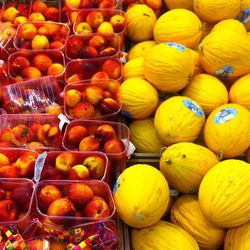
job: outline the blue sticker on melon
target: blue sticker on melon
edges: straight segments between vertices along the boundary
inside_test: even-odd
[[[250,8],[247,8],[243,10],[241,14],[238,18],[239,21],[243,24],[247,24],[250,20]]]
[[[231,65],[227,65],[225,66],[224,66],[217,70],[214,75],[219,78],[228,78],[229,74],[230,74],[234,73],[234,69]]]
[[[119,176],[113,188],[113,194],[115,194],[117,190],[120,185],[120,176]]]
[[[184,101],[183,99],[183,104],[189,109],[193,112],[199,117],[200,117],[204,116],[204,112],[203,111],[196,103],[191,100],[185,99]]]
[[[236,117],[237,113],[238,113],[237,109],[233,108],[226,108],[224,109],[223,109],[217,113],[215,114],[214,119],[214,123],[217,124],[223,124],[231,120],[235,117]]]
[[[174,42],[166,42],[164,43],[170,46],[175,48],[180,51],[185,51],[185,49],[186,49],[184,45]]]

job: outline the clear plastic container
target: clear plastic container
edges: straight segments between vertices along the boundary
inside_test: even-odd
[[[42,223],[49,220],[53,224],[63,226],[66,228],[80,224],[95,221],[99,222],[107,219],[111,219],[115,217],[115,206],[111,191],[109,187],[105,182],[97,180],[89,181],[79,181],[57,180],[56,182],[52,180],[42,181],[37,184],[35,192],[36,205],[36,209],[39,219]],[[48,185],[53,185],[57,187],[57,189],[61,190],[61,198],[52,199],[54,204],[51,206],[51,202],[45,205],[48,207],[45,210],[41,207],[44,207],[44,196],[40,194],[41,189]],[[83,195],[81,187],[83,186],[83,184],[87,185],[93,192],[84,203],[82,199],[79,199],[79,194]],[[62,203],[66,202],[66,211],[62,211],[62,208],[57,211],[54,206],[56,199],[58,203]],[[91,205],[98,200],[97,196],[102,198],[97,202],[102,208],[101,211],[97,211],[97,207]],[[69,192],[69,187],[72,187],[70,193]],[[56,216],[56,214],[60,214],[60,216]],[[53,187],[49,186],[50,190]],[[88,209],[92,207],[91,211]],[[79,183],[81,186],[79,189]],[[93,199],[93,193],[95,197]],[[53,215],[48,215],[48,213]],[[64,216],[63,214],[68,214]],[[73,188],[74,192],[72,190]]]
[[[121,109],[121,101],[119,93],[120,87],[119,83],[114,80],[108,80],[108,86],[112,86],[114,85],[118,88],[113,91],[108,88],[103,90],[102,87],[103,81],[99,80],[95,80],[95,84],[91,84],[90,81],[86,81],[73,84],[69,84],[65,86],[64,91],[64,112],[66,116],[70,119],[83,119],[88,120],[92,119],[97,120],[116,120],[117,116]],[[78,100],[75,98],[79,98]],[[77,93],[74,92],[77,91]]]
[[[18,147],[31,149],[39,152],[46,150],[61,150],[62,133],[59,127],[59,120],[56,115],[44,114],[2,114],[0,117],[0,147]]]
[[[56,78],[53,76],[47,76],[39,78],[30,80],[4,86],[3,89],[3,107],[7,113],[50,113],[54,112],[56,114],[62,113],[63,99],[61,95],[61,89],[57,82]]]
[[[45,21],[27,21],[27,22],[20,24],[17,29],[14,39],[14,45],[17,50],[23,49],[36,50],[59,50],[63,51],[64,49],[66,40],[70,33],[70,29],[67,24],[57,22]]]
[[[120,83],[122,82],[123,72],[123,65],[121,61],[117,58],[110,58],[106,59],[102,58],[98,58],[94,59],[81,59],[73,60],[67,63],[66,66],[64,78],[65,78],[66,83],[75,83],[79,81],[85,80],[89,80],[97,73],[96,77],[99,73],[99,79],[104,74],[100,75],[100,72],[105,72],[108,76],[109,79],[113,79],[119,81]],[[113,69],[112,65],[114,65]]]
[[[53,50],[49,51],[19,51],[14,53],[9,56],[8,63],[8,73],[13,82],[18,82],[22,81],[41,77],[49,75],[54,76],[58,79],[62,79],[64,75],[65,67],[65,63],[64,54],[60,51]],[[50,63],[44,63],[48,61]]]

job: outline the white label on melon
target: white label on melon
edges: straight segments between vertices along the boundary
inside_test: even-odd
[[[186,100],[183,100],[183,104],[189,109],[193,112],[199,117],[200,117],[204,116],[204,112],[203,111],[194,101],[188,99],[184,99]]]
[[[217,124],[223,124],[231,120],[235,117],[236,117],[237,113],[238,113],[237,109],[233,108],[226,108],[224,109],[223,109],[217,113],[215,114],[214,119],[214,123]]]

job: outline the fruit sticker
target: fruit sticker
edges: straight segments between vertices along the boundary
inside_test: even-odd
[[[170,46],[175,48],[180,51],[185,51],[185,46],[175,42],[166,42],[164,43]]]
[[[203,111],[195,102],[191,100],[185,99],[184,101],[183,99],[183,104],[189,109],[193,112],[199,117],[200,117],[204,116],[204,112]]]
[[[247,24],[250,20],[250,8],[245,8],[247,9],[243,10],[241,14],[238,18],[239,21],[243,24]]]
[[[113,189],[113,195],[114,195],[120,186],[120,176],[118,177]]]
[[[230,65],[225,65],[227,66],[224,66],[217,70],[214,75],[219,78],[228,78],[229,74],[232,74],[234,72],[234,68]]]
[[[224,109],[223,109],[219,112],[215,114],[214,119],[214,123],[217,124],[223,124],[231,120],[235,117],[236,117],[237,113],[238,113],[236,109],[234,108],[226,108]]]

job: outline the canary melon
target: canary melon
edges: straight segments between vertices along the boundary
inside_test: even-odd
[[[203,111],[207,114],[211,113],[215,108],[224,104],[228,103],[228,92],[224,84],[217,78],[211,75],[207,74],[198,74],[193,77],[193,78],[191,82],[183,89],[182,94],[192,99],[201,105]]]
[[[154,118],[154,122],[155,128],[160,139],[165,145],[168,145],[179,142],[193,142],[199,135],[205,122],[205,116],[201,106],[191,99],[187,97],[181,96],[174,96],[161,103],[157,110]]]
[[[132,229],[131,234],[131,244],[133,250],[191,250],[198,250],[199,248],[197,243],[192,236],[180,227],[171,223],[162,220],[150,227],[141,229]]]
[[[235,81],[232,85],[229,91],[229,94],[230,102],[239,104],[243,106],[249,110],[250,112],[250,87],[249,89],[250,83],[250,74],[248,74],[244,76]]]
[[[167,180],[170,186],[174,188],[183,193],[196,193],[204,176],[209,170],[211,168],[219,162],[215,154],[210,150],[200,145],[194,143],[188,142],[181,142],[172,145],[167,148],[162,154],[160,160],[160,170],[163,174]]]
[[[149,165],[145,164],[136,164],[124,170],[120,175],[115,185],[114,190],[114,199],[118,215],[126,224],[132,227],[137,228],[141,228],[151,226],[159,221],[166,211],[168,207],[169,199],[169,187],[167,182],[165,178],[161,172],[155,168]]]
[[[132,119],[144,119],[150,116],[157,109],[159,100],[157,90],[147,81],[143,79],[139,78],[129,78],[122,83],[120,88],[120,92],[122,105],[122,113],[126,116]]]
[[[224,228],[232,228],[243,224],[250,220],[250,192],[248,191],[250,188],[250,165],[244,161],[233,159],[229,159],[218,163],[212,168],[208,172],[204,177],[199,188],[199,202],[201,210],[205,217],[214,225]]]
[[[192,78],[194,70],[194,63],[191,55],[188,51],[185,46],[177,43],[161,43],[149,49],[145,55],[144,60],[144,74],[147,80],[159,90],[170,93],[176,92],[180,90],[186,86]]]
[[[213,250],[219,249],[222,244],[223,244],[224,240],[225,233],[225,229],[212,225],[204,216],[201,211],[199,204],[198,197],[194,195],[184,195],[177,199],[177,200],[173,205],[171,209],[171,222],[181,227],[193,237],[199,245],[200,249]]]
[[[206,121],[204,128],[204,139],[207,146],[214,152],[220,156],[220,158],[232,158],[241,155],[249,147],[250,143],[250,114],[248,110],[242,106],[238,104],[234,104],[225,104],[218,107],[209,115]]]
[[[163,146],[159,139],[155,129],[154,126],[153,118],[149,118],[147,119],[139,120],[135,120],[131,122],[129,126],[130,134],[130,139],[136,148],[136,151],[142,153],[160,153],[161,149]]]
[[[164,0],[164,2],[169,10],[174,9],[186,9],[192,11],[193,11],[193,0],[173,0],[175,1],[171,0]]]
[[[233,30],[237,32],[239,32],[245,35],[246,35],[246,30],[244,26],[239,20],[231,19],[226,19],[221,21],[215,25],[214,26],[211,31],[212,32],[218,31],[222,32],[226,30],[228,31],[232,31]]]
[[[195,48],[199,43],[202,35],[201,28],[201,22],[197,16],[191,11],[184,9],[173,9],[161,15],[156,22],[153,32],[155,41],[158,43],[165,42],[176,42],[184,45],[189,48]]]
[[[129,78],[138,77],[144,79],[144,57],[140,56],[142,57],[137,57],[126,62],[123,68],[123,80],[125,80]]]
[[[222,20],[227,19],[235,19],[238,15],[240,11],[241,5],[241,0],[193,0],[193,4],[194,12],[203,20],[209,23],[216,23]]]

